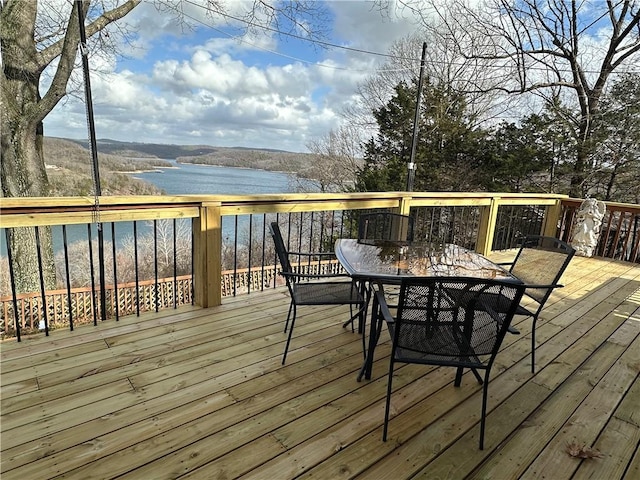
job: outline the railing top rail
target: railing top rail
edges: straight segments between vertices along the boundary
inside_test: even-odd
[[[333,200],[360,200],[401,199],[409,197],[416,199],[432,198],[451,199],[493,198],[506,199],[550,199],[567,200],[569,196],[556,194],[520,193],[480,192],[400,192],[393,192],[320,193],[291,193],[244,195],[181,195],[147,196],[143,195],[131,196],[101,196],[98,200],[101,209],[110,208],[124,209],[133,208],[151,208],[155,206],[190,206],[213,202],[225,205],[255,203],[294,202],[311,202]],[[95,207],[95,198],[87,196],[75,197],[0,197],[0,213],[5,214],[21,213],[36,208],[40,211],[44,209],[65,210],[73,209],[77,211],[89,210]]]
[[[44,209],[59,209],[63,208],[67,210],[71,208],[77,211],[89,210],[95,207],[95,196],[71,196],[69,197],[0,197],[0,210],[1,214],[20,213],[36,208],[40,211]],[[101,209],[109,207],[113,207],[121,209],[160,206],[183,206],[196,205],[213,200],[218,200],[215,196],[189,195],[172,195],[152,196],[143,195],[129,196],[120,195],[116,196],[98,196],[98,202]]]
[[[99,197],[100,222],[109,222],[198,217],[200,207],[220,206],[220,215],[244,215],[254,213],[298,212],[307,211],[386,208],[399,208],[403,206],[485,206],[495,202],[502,204],[523,205],[530,204],[549,205],[569,198],[565,195],[532,193],[472,192],[397,192],[312,193],[288,193],[245,195],[220,195],[106,196]],[[95,220],[95,197],[73,197],[58,197],[0,198],[0,225],[6,228],[39,225],[53,225],[91,223]]]
[[[608,210],[621,211],[627,211],[631,212],[640,213],[640,204],[636,204],[604,201],[605,204]],[[585,199],[573,198],[562,199],[562,204],[572,206],[579,207]]]
[[[100,222],[110,222],[198,217],[200,207],[220,207],[220,215],[239,215],[283,212],[386,208],[404,208],[408,206],[485,206],[495,202],[507,205],[549,205],[568,199],[567,195],[533,193],[471,192],[394,192],[315,193],[288,193],[245,195],[220,195],[106,196],[99,197]],[[95,220],[95,197],[73,197],[58,197],[0,198],[0,225],[6,228],[39,225],[53,225],[91,223]]]

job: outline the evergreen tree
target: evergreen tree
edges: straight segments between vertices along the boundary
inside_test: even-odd
[[[420,191],[437,191],[485,189],[485,176],[481,172],[485,167],[482,155],[478,155],[479,148],[486,136],[486,132],[471,127],[473,119],[467,110],[467,104],[464,96],[441,84],[433,84],[427,79],[423,86],[423,99],[421,103],[417,144],[415,159],[417,166],[414,189]],[[410,159],[417,92],[416,81],[410,86],[402,82],[395,87],[393,96],[386,105],[373,112],[379,130],[377,136],[369,140],[365,145],[364,165],[359,172],[356,187],[359,191],[393,191],[406,189],[407,165]]]
[[[521,120],[520,125],[504,122],[494,129],[490,139],[486,140],[487,158],[487,171],[491,173],[491,179],[486,182],[490,190],[510,192],[550,192],[567,191],[569,187],[571,158],[575,153],[575,146],[570,128],[557,113],[558,107],[539,114],[533,114]]]

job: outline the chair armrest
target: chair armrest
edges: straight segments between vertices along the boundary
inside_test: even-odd
[[[330,256],[335,257],[335,253],[333,252],[303,252],[287,251],[288,255],[301,256],[309,257],[320,256]]]
[[[352,278],[347,274],[343,274],[339,273],[335,274],[308,274],[292,272],[278,272],[281,276],[293,278],[308,279],[336,278]]]
[[[564,286],[565,285],[559,284],[547,284],[549,285],[541,284],[522,284],[524,285],[526,289],[548,289],[563,288]]]

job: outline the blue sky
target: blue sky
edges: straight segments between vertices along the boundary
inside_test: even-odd
[[[386,60],[393,42],[407,37],[416,31],[416,13],[403,8],[401,0],[389,0],[386,14],[381,13],[370,0],[336,0],[313,3],[324,8],[324,42],[342,47],[322,46],[267,30],[246,32],[229,16],[207,16],[202,6],[209,0],[166,0],[182,7],[192,28],[182,28],[169,13],[157,11],[152,0],[144,0],[123,20],[130,32],[134,32],[133,42],[120,45],[121,55],[93,55],[89,58],[97,137],[125,141],[269,148],[305,152],[309,144],[325,137],[344,122],[343,112],[359,100],[357,90]],[[81,83],[76,82],[74,91],[45,119],[45,135],[72,138],[87,138],[86,116]],[[581,4],[581,23],[594,32],[581,43],[581,56],[586,66],[596,65],[586,73],[592,76],[606,50],[607,30],[599,31],[609,19],[598,0],[590,0]],[[492,99],[494,110],[487,118],[517,121],[523,114],[540,109],[540,99],[528,96]],[[471,79],[480,84],[502,78],[502,67],[483,68],[472,63],[456,70],[462,85]],[[448,82],[447,62],[455,62],[445,45],[429,44],[429,53],[433,59],[431,75],[441,75]],[[241,17],[254,0],[224,0],[225,12],[234,17]],[[67,0],[41,0],[52,10],[64,12],[72,4]],[[527,70],[529,79],[547,74],[538,67]],[[417,51],[411,70],[418,75],[420,60]],[[593,24],[595,12],[603,19]],[[637,57],[631,68],[637,70]]]
[[[267,31],[242,35],[242,30],[220,17],[214,20],[205,16],[195,0],[185,2],[194,30],[181,30],[168,14],[158,12],[150,2],[144,2],[125,18],[137,33],[133,47],[125,47],[125,57],[90,57],[91,77],[97,137],[127,141],[273,148],[294,151],[306,151],[308,143],[325,135],[342,121],[340,112],[354,101],[358,84],[374,73],[385,57],[336,48],[325,48],[308,42]],[[327,14],[325,42],[374,52],[387,53],[393,41],[409,34],[415,27],[411,20],[400,16],[384,17],[366,1],[323,1]],[[84,103],[72,96],[45,119],[45,135],[82,139],[87,137]],[[226,1],[228,13],[239,17],[248,2]]]

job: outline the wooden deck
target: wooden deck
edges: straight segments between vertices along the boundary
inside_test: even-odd
[[[465,374],[460,389],[453,386],[454,369],[405,366],[397,370],[388,442],[381,441],[389,346],[387,340],[377,349],[372,381],[355,382],[362,360],[360,335],[341,328],[345,308],[302,308],[286,366],[279,365],[285,338],[282,330],[289,300],[283,288],[227,300],[222,306],[209,309],[185,308],[102,324],[1,345],[1,480],[60,478],[89,479],[123,478],[272,479],[306,478],[437,479],[639,479],[640,472],[640,267],[625,263],[576,257],[563,278],[566,288],[556,291],[538,324],[537,374],[530,374],[529,320],[516,323],[523,335],[507,337],[491,376],[485,450],[478,449],[481,388],[470,373]],[[602,458],[579,460],[564,451],[573,442],[600,450]]]

